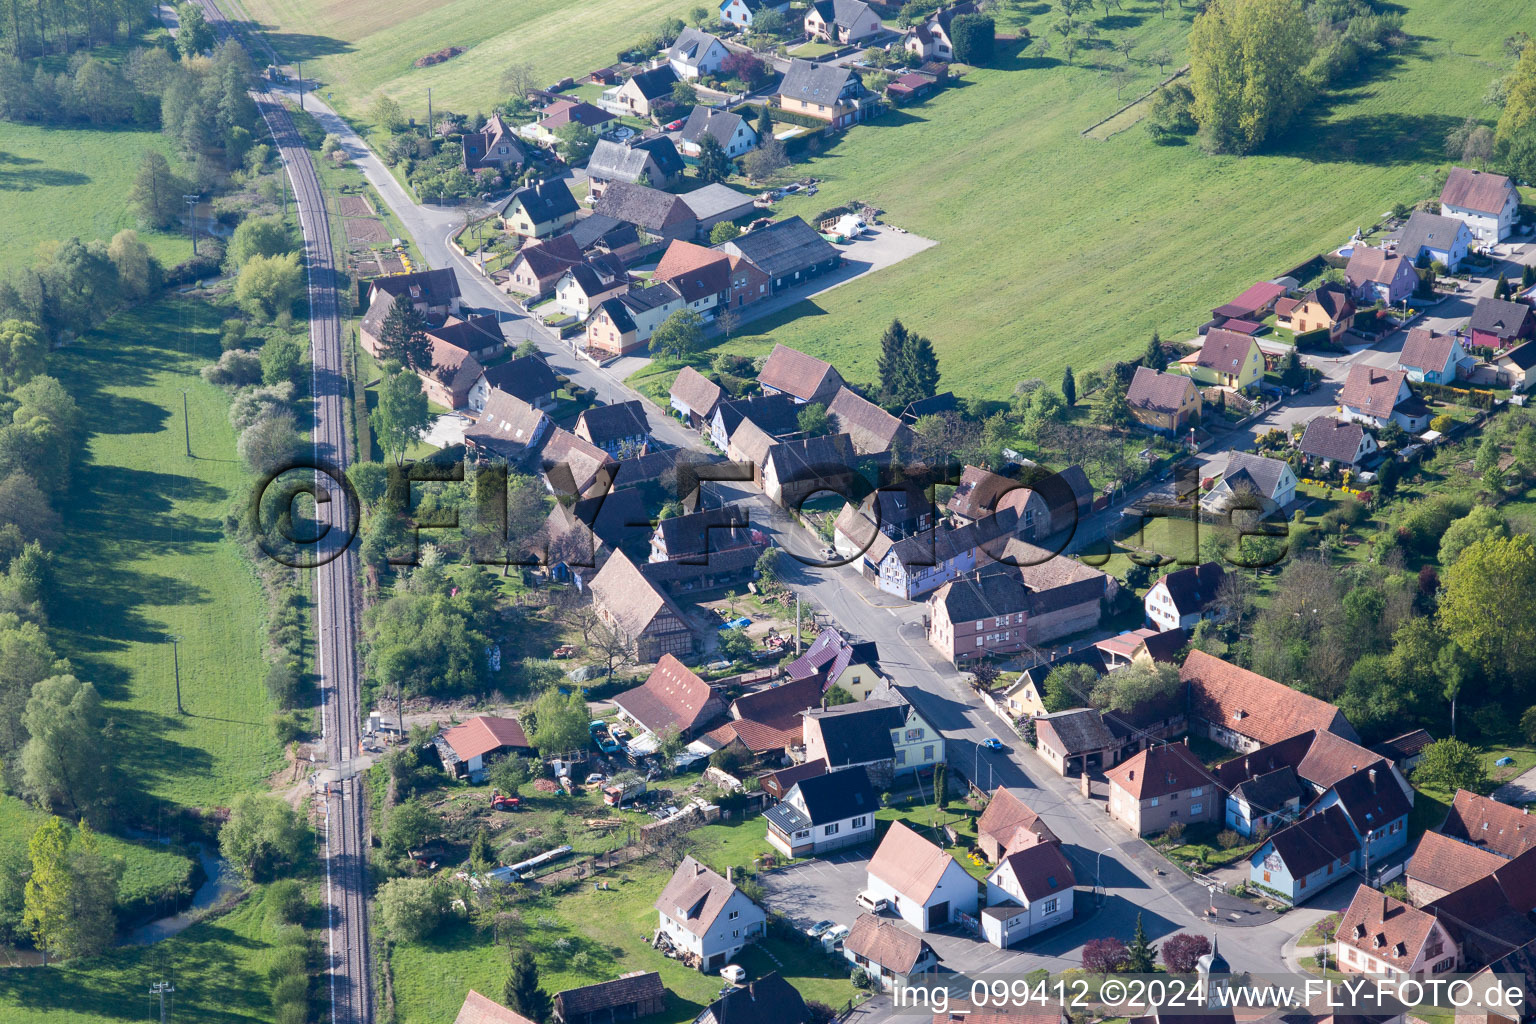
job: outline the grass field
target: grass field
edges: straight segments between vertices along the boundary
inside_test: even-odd
[[[220,522],[246,475],[236,455],[226,394],[200,380],[197,370],[219,354],[217,327],[224,312],[202,301],[167,299],[123,314],[53,356],[49,369],[66,383],[82,410],[89,435],[85,465],[78,467],[61,513],[70,526],[56,553],[52,630],[62,654],[103,693],[117,732],[124,788],[180,804],[212,807],[256,786],[280,764],[280,751],[271,733],[261,654],[263,601],[257,582],[234,544],[223,537]],[[177,716],[170,634],[180,635],[180,670],[185,716]],[[184,456],[182,392],[186,390],[194,458]]]
[[[266,972],[276,936],[267,921],[260,892],[230,913],[196,925],[177,936],[155,945],[118,948],[101,957],[69,962],[62,966],[0,969],[0,1024],[111,1024],[158,1019],[158,1001],[152,1002],[147,992],[152,981],[166,980],[177,988],[168,1005],[171,1021],[193,1021],[206,1024],[267,1024],[274,1018],[266,993]]]
[[[403,0],[239,0],[238,6],[267,31],[276,50],[286,61],[303,60],[306,77],[320,80],[320,90],[343,115],[365,119],[373,96],[383,92],[399,101],[409,116],[425,119],[428,88],[435,109],[469,113],[486,110],[503,98],[499,84],[503,71],[513,63],[528,62],[542,86],[567,76],[578,77],[613,63],[619,50],[655,30],[665,17],[685,17],[693,5],[681,0],[611,0],[582,7],[578,17],[564,0],[449,0],[425,4]],[[466,47],[461,55],[433,67],[413,68],[415,59],[451,46]]]
[[[107,239],[123,228],[139,229],[136,216],[125,207],[142,151],[159,150],[175,163],[175,155],[158,131],[112,130],[83,127],[48,127],[0,121],[0,224],[5,225],[4,248],[0,252],[0,267],[25,266],[40,242],[77,236],[84,240]],[[170,266],[191,256],[189,237],[140,229],[140,236],[164,264]]]

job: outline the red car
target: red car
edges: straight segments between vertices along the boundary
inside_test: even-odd
[[[685,119],[679,119],[665,125],[663,130],[670,131],[674,131],[680,129],[685,122]]]

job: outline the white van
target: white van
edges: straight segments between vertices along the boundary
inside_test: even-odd
[[[873,895],[869,890],[859,891],[856,897],[856,903],[870,913],[878,914],[890,910],[890,904],[887,899]]]

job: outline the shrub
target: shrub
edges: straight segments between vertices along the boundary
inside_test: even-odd
[[[1241,844],[1242,840],[1242,836],[1234,830],[1230,829],[1224,829],[1218,834],[1217,839],[1218,843],[1223,850],[1230,850]]]
[[[1170,823],[1163,833],[1165,839],[1171,844],[1178,844],[1181,840],[1184,833],[1184,826],[1181,822],[1175,821]]]
[[[1430,428],[1441,433],[1445,433],[1455,424],[1455,420],[1449,415],[1442,414],[1434,417],[1430,422]]]
[[[262,377],[261,360],[257,353],[244,349],[233,349],[223,353],[217,362],[204,367],[201,372],[203,379],[209,383],[219,387],[234,388],[243,387],[260,382]]]
[[[266,897],[269,919],[280,924],[296,924],[301,922],[307,910],[307,905],[299,883],[290,879],[284,879],[273,883],[268,889]]]

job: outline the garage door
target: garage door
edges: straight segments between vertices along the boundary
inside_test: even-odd
[[[949,901],[943,901],[932,906],[929,911],[929,929],[939,928],[949,922]]]

